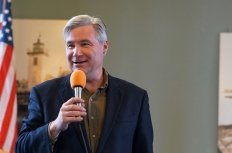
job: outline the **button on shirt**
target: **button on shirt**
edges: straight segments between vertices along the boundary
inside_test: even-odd
[[[105,114],[106,102],[106,90],[108,83],[108,75],[106,71],[104,71],[104,84],[102,87],[98,88],[94,94],[91,94],[88,90],[84,88],[82,93],[82,97],[85,101],[85,106],[87,110],[87,114],[85,118],[84,119],[85,127],[87,134],[89,142],[90,147],[92,151],[92,153],[95,153],[96,152],[100,137],[103,126]]]

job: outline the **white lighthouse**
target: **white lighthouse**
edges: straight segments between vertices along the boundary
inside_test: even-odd
[[[28,57],[28,90],[29,92],[31,88],[42,81],[42,69],[43,55],[45,55],[44,48],[44,42],[43,44],[40,40],[40,35],[39,38],[38,37],[37,42],[33,43],[33,49],[28,51],[27,53]]]

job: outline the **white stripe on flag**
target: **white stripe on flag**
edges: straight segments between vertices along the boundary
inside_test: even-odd
[[[4,82],[3,87],[2,96],[0,98],[0,111],[2,115],[0,115],[0,130],[2,129],[2,125],[3,119],[4,118],[8,103],[8,101],[9,101],[12,88],[12,87],[14,80],[15,71],[13,66],[14,62],[14,55],[13,57],[10,64],[9,70],[7,74],[6,79]]]
[[[14,139],[15,132],[16,132],[15,130],[17,118],[17,100],[16,102],[17,97],[15,97],[14,102],[14,106],[12,114],[12,116],[10,124],[7,135],[5,142],[3,146],[4,150],[10,150],[12,144]]]
[[[3,58],[6,51],[6,44],[2,42],[0,42],[0,68],[2,66]],[[0,96],[1,96],[1,95],[0,94]]]

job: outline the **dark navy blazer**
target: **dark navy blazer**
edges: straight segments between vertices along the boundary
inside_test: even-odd
[[[109,82],[107,90],[107,102],[104,126],[102,130],[102,133],[96,153],[153,153],[153,131],[149,107],[148,96],[146,91],[126,81],[113,77],[109,75]],[[15,153],[47,153],[52,152],[47,130],[49,122],[55,120],[63,103],[75,95],[70,86],[69,80],[70,75],[48,81],[47,81],[37,86],[33,87],[30,93],[30,98],[28,106],[28,116],[23,121],[20,133],[17,141]],[[79,127],[79,123],[71,123],[66,131],[61,132],[56,143],[55,143],[53,152],[58,153],[85,153],[83,138],[81,135],[81,131]],[[85,140],[87,140],[86,131],[85,131],[83,122],[80,122]],[[90,153],[90,149],[87,142],[87,147]]]

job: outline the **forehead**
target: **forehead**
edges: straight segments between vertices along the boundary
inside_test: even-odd
[[[71,39],[81,39],[86,38],[84,39],[89,38],[96,38],[96,33],[94,27],[91,25],[84,25],[86,26],[82,26],[74,28],[72,30],[71,29],[69,33],[67,33],[66,37],[66,41],[70,40]]]

